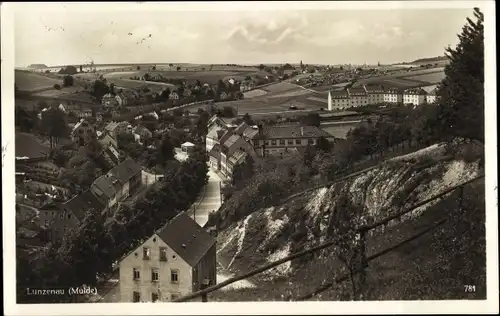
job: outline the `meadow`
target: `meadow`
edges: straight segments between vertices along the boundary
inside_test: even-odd
[[[52,88],[56,84],[62,84],[62,80],[45,76],[40,74],[24,71],[15,70],[15,82],[19,90],[24,91],[35,91],[48,88]]]

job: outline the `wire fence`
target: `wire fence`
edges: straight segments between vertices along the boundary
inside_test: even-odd
[[[354,273],[359,273],[367,267],[369,262],[402,246],[420,237],[438,227],[444,223],[446,219],[442,220],[428,228],[397,244],[368,257],[366,257],[366,249],[364,248],[365,238],[367,232],[380,226],[385,225],[394,220],[428,203],[441,198],[455,190],[460,189],[461,198],[463,195],[463,188],[468,185],[480,179],[485,178],[483,174],[439,193],[404,210],[396,213],[372,224],[363,225],[354,229],[360,236],[361,242],[363,249],[361,268],[356,268]],[[207,301],[207,295],[212,292],[219,290],[231,284],[248,278],[273,268],[287,262],[332,246],[336,244],[342,236],[337,236],[317,246],[291,255],[238,276],[226,280],[220,283],[182,297],[173,302],[184,302],[189,301],[195,298],[201,297],[203,301]],[[350,277],[345,275],[329,283],[324,285],[313,292],[300,297],[295,300],[305,300],[312,297],[324,291],[339,282],[347,280]]]

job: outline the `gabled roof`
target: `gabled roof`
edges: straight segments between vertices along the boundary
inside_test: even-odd
[[[193,268],[205,255],[216,242],[215,238],[207,232],[184,212],[182,212],[172,219],[162,228],[155,233],[186,262]]]
[[[234,134],[228,138],[223,144],[223,146],[229,149],[232,146],[241,138],[241,136]]]
[[[119,182],[117,178],[109,175],[110,174],[106,174],[94,180],[93,184],[95,192],[94,192],[97,196],[99,198],[104,198],[108,199],[114,196],[118,190],[120,186]]]
[[[128,182],[131,178],[140,173],[141,173],[142,169],[141,168],[133,159],[129,157],[120,164],[115,167],[108,172],[108,175],[111,175],[115,177],[120,183],[124,184]]]
[[[89,210],[94,209],[100,211],[104,210],[104,204],[89,190],[87,190],[82,193],[76,196],[64,203],[63,203],[62,207],[72,212],[77,219],[81,222],[84,219],[85,215]]]
[[[239,163],[243,162],[247,155],[247,153],[241,149],[239,149],[229,158],[229,162],[235,165]]]
[[[220,154],[221,148],[219,144],[215,144],[212,148],[209,153],[209,156],[216,158],[218,161],[220,157]]]

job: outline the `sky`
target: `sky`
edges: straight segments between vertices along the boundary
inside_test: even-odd
[[[241,6],[227,6],[221,10],[213,3],[205,3],[195,7],[192,3],[171,5],[167,3],[155,5],[137,3],[89,4],[68,3],[47,5],[32,3],[15,6],[14,18],[15,61],[16,67],[24,67],[35,62],[52,66],[87,63],[92,60],[97,64],[128,63],[195,63],[205,64],[218,63],[252,64],[269,63],[298,63],[302,60],[306,64],[359,64],[394,63],[444,55],[444,48],[449,45],[455,46],[458,41],[457,35],[466,21],[466,16],[472,16],[472,8],[460,9],[438,8],[426,9],[394,7],[375,10],[361,9],[351,10],[330,6],[321,10],[317,7],[305,10],[295,6],[261,7],[255,2]]]

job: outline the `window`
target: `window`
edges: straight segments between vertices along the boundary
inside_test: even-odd
[[[133,294],[133,300],[134,304],[136,302],[140,302],[140,292],[136,291],[134,291]]]
[[[45,225],[46,227],[49,226],[49,221],[47,220],[45,220]]]
[[[133,268],[133,280],[140,280],[140,270],[136,268]]]
[[[179,271],[177,270],[171,270],[171,283],[178,283],[178,277]]]
[[[280,140],[280,145],[285,145],[285,140]]]
[[[308,139],[308,144],[312,144],[310,145],[314,144],[314,140],[312,139]]]
[[[158,282],[159,278],[159,273],[158,269],[154,268],[151,271],[151,278],[152,282]]]
[[[158,301],[159,297],[158,293],[152,293],[151,296],[152,294],[151,300],[152,298],[152,302],[154,302]]]
[[[53,217],[55,216],[55,212],[53,210],[51,213],[52,218]]]
[[[271,143],[271,145],[276,146],[274,145],[278,145],[277,144],[276,140],[272,140]]]
[[[293,145],[293,140],[289,140],[287,141],[288,145]]]
[[[71,219],[71,214],[67,214],[67,219]]]
[[[265,141],[265,145],[268,146],[269,146],[269,141]]]
[[[164,247],[160,247],[160,261],[167,261],[167,249]]]
[[[296,145],[300,145],[301,144],[301,140],[300,139],[296,139],[295,142]]]
[[[62,213],[60,213],[60,218],[61,220],[64,219],[64,214]]]
[[[143,250],[143,260],[149,260],[150,258],[150,249],[146,247],[144,247]]]

